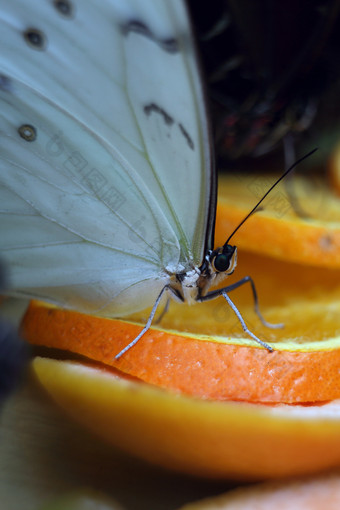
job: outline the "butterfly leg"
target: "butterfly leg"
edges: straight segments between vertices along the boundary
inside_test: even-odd
[[[159,324],[162,320],[165,314],[168,312],[170,303],[170,298],[168,298],[164,307],[158,318],[156,319],[154,323],[157,324]]]
[[[236,306],[227,293],[226,289],[233,291],[234,285],[230,285],[232,286],[213,291],[209,293],[200,300],[202,301],[206,301],[217,298],[219,296],[223,296],[237,317],[245,333],[249,335],[252,338],[258,343],[270,352],[274,350],[270,345],[263,341],[250,331],[245,322],[240,312]]]
[[[268,344],[260,339],[254,334],[252,333],[246,325],[244,320],[241,314],[236,306],[225,291],[224,290],[221,294],[225,299],[236,315],[245,333],[247,334],[252,338],[258,343],[265,348],[270,352],[273,352],[273,348]]]
[[[239,321],[241,325],[244,332],[252,338],[259,344],[270,352],[273,352],[274,349],[268,344],[262,340],[252,333],[245,323],[240,311],[235,304],[230,298],[227,293],[225,289],[219,289],[219,292],[215,291],[211,292],[204,297],[201,301],[208,301],[215,298],[219,296],[223,296],[226,301],[235,314]]]
[[[269,352],[273,352],[273,348],[268,344],[260,339],[250,331],[246,325],[244,320],[240,312],[227,293],[241,286],[248,282],[250,283],[252,290],[254,300],[255,310],[256,313],[264,325],[271,328],[280,328],[284,326],[283,324],[272,324],[266,321],[262,315],[259,309],[258,298],[256,288],[254,282],[250,276],[246,276],[237,282],[226,287],[219,289],[214,290],[201,297],[200,300],[202,302],[214,299],[222,295],[225,299],[237,317],[244,331],[252,338],[258,343],[268,350]]]
[[[229,292],[238,288],[246,283],[250,283],[253,295],[254,303],[254,308],[257,315],[261,321],[263,325],[269,328],[276,329],[280,329],[284,327],[284,324],[280,323],[276,324],[273,324],[265,320],[260,310],[258,301],[258,297],[254,281],[250,276],[246,276],[240,280],[226,287],[209,292],[207,295],[202,297],[201,300],[204,301],[214,299],[220,295],[223,295],[223,292]]]
[[[162,297],[165,291],[169,290],[169,286],[165,285],[162,289],[157,298],[154,304],[150,314],[146,323],[144,327],[140,333],[125,347],[115,356],[116,361],[117,360],[139,341],[139,340],[150,328],[156,312]],[[163,311],[161,315],[163,315],[164,309]]]

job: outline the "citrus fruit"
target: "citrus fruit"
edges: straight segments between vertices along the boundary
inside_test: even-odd
[[[208,320],[201,321],[201,334],[188,332],[190,326],[189,319],[199,318],[202,313],[214,318],[214,304],[202,307],[198,305],[188,310],[183,306],[173,307],[172,313],[176,314],[177,331],[154,327],[131,349],[117,361],[114,356],[141,331],[141,324],[128,321],[105,319],[47,306],[38,302],[32,303],[22,323],[23,336],[33,344],[75,353],[148,383],[197,397],[216,400],[237,400],[267,403],[308,403],[323,402],[340,398],[340,333],[339,328],[340,294],[337,303],[320,303],[320,309],[315,311],[316,305],[304,302],[285,307],[287,331],[279,333],[280,337],[270,343],[275,350],[271,353],[254,345],[254,340],[236,336],[232,328],[239,328],[234,319],[229,327],[224,325],[224,336],[213,335],[214,323],[210,329]],[[315,328],[308,323],[317,317],[319,323]],[[297,338],[288,336],[294,332],[302,335]],[[278,316],[273,313],[269,318],[282,318],[282,314]],[[221,323],[217,322],[216,329],[221,330]]]
[[[130,453],[158,465],[180,472],[212,478],[263,479],[311,473],[340,464],[340,404],[331,403],[320,406],[296,406],[284,405],[272,406],[230,401],[220,402],[190,397],[122,376],[102,367],[74,361],[66,361],[37,357],[33,362],[34,374],[45,389],[72,417],[103,438]]]
[[[232,242],[241,249],[281,259],[319,267],[340,267],[340,200],[329,188],[326,182],[315,177],[294,176],[294,184],[301,208],[310,215],[307,220],[298,216],[294,211],[283,183],[279,184],[267,198],[263,205],[264,209],[252,215],[234,236]],[[219,179],[218,205],[216,221],[216,245],[223,245],[227,237],[237,226],[271,185],[278,178],[280,174],[268,175],[241,174],[233,176],[222,175]]]

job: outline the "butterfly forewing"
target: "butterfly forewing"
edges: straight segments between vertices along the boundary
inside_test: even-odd
[[[206,236],[212,190],[207,127],[200,82],[186,14],[182,2],[83,1],[73,4],[70,17],[61,14],[52,2],[15,2],[0,1],[2,51],[0,57],[0,182],[1,244],[2,256],[10,267],[13,293],[44,298],[63,305],[109,315],[126,314],[151,304],[169,278],[166,270],[177,270],[201,263]]]

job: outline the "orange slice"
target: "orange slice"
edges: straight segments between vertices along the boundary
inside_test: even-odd
[[[100,318],[33,303],[24,318],[22,328],[24,337],[34,344],[75,353],[117,369],[121,372],[153,385],[201,398],[216,400],[238,400],[267,403],[317,403],[340,398],[340,336],[335,336],[321,342],[294,343],[294,339],[285,339],[272,344],[276,349],[272,354],[262,348],[249,345],[253,341],[232,337],[209,336],[207,331],[202,330],[202,335],[154,328],[145,335],[134,348],[130,349],[121,359],[115,360],[114,356],[140,332],[141,325],[126,321]],[[185,319],[185,308],[176,310]],[[291,314],[290,327],[295,320]],[[203,312],[196,306],[197,315]],[[340,310],[338,302],[337,315]]]
[[[267,406],[247,403],[207,401],[178,394],[115,375],[110,371],[75,362],[36,358],[33,363],[33,370],[38,380],[61,407],[76,420],[109,442],[134,455],[161,466],[185,473],[213,478],[254,479],[274,478],[316,472],[340,464],[340,404],[332,403],[321,406]]]
[[[263,205],[264,209],[254,214],[241,228],[232,240],[239,248],[284,260],[322,267],[340,267],[340,200],[333,193],[325,182],[312,176],[308,177],[294,176],[294,186],[302,209],[310,216],[307,220],[299,217],[295,213],[283,183],[279,184],[267,198]],[[216,245],[222,245],[228,236],[254,206],[270,186],[278,178],[279,174],[266,176],[250,174],[246,175],[228,176],[222,175],[219,180],[218,208],[216,222]]]

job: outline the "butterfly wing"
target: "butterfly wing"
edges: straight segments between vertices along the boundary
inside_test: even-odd
[[[209,139],[201,87],[185,9],[181,1],[83,1],[72,5],[67,2],[28,2],[16,0],[12,2],[0,1],[1,36],[3,49],[0,56],[0,173],[1,255],[9,266],[13,293],[38,297],[86,311],[112,315],[121,315],[149,306],[168,279],[171,272],[202,261],[205,238],[209,240],[212,230],[207,221],[214,187],[210,173]]]

